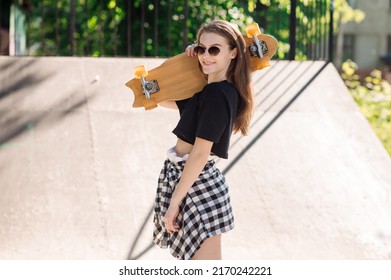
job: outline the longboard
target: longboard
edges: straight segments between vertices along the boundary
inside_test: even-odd
[[[134,98],[133,107],[143,107],[147,110],[157,107],[157,103],[167,100],[180,100],[189,98],[203,89],[207,82],[205,75],[200,70],[197,56],[193,57],[189,57],[186,53],[182,53],[166,60],[159,66],[148,71],[143,64],[133,69],[135,77],[125,84],[134,92]],[[270,60],[275,53],[278,47],[278,42],[273,36],[266,34],[261,34],[257,23],[249,25],[246,29],[246,35],[243,36],[249,50],[245,54],[249,56],[250,68],[250,73],[264,68],[270,66]]]

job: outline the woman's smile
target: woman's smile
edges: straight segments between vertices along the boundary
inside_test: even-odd
[[[212,61],[202,60],[202,65],[205,67],[209,67],[215,64],[216,63]]]

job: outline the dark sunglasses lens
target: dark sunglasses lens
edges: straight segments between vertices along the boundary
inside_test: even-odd
[[[209,48],[208,51],[210,55],[215,56],[219,54],[220,50],[218,47],[213,46]]]
[[[194,49],[194,52],[197,54],[201,55],[205,52],[205,48],[200,46],[196,46]]]

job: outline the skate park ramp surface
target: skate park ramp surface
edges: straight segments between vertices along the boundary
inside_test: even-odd
[[[175,137],[171,132],[179,117],[178,111],[162,108],[146,111],[140,108],[132,108],[133,94],[124,84],[133,76],[132,67],[143,63],[150,69],[162,63],[165,59],[127,58],[0,57],[0,259],[173,259],[168,251],[152,245],[152,208],[158,175],[165,159],[167,150],[175,144]],[[217,164],[228,179],[235,218],[235,229],[222,237],[223,259],[391,259],[391,160],[348,92],[333,65],[320,61],[273,61],[272,66],[253,74],[256,105],[250,136],[233,135],[228,160],[218,160]]]

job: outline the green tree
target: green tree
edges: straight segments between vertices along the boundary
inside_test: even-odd
[[[361,82],[359,76],[356,72],[358,68],[357,64],[350,60],[346,60],[342,65],[342,77],[351,94],[355,100],[364,116],[365,116],[371,125],[374,131],[383,144],[385,148],[391,156],[391,86],[387,81],[383,79],[381,71],[375,69]]]
[[[89,56],[159,56],[168,57],[182,52],[185,46],[195,40],[197,30],[202,23],[217,18],[223,19],[236,23],[243,33],[245,26],[255,21],[260,25],[262,32],[275,36],[279,42],[279,48],[276,57],[280,59],[286,59],[289,51],[289,30],[290,0],[233,0],[229,1],[221,0],[210,1],[204,0],[189,1],[185,0],[87,0],[31,0],[33,8],[28,17],[28,43],[30,55],[66,55]],[[329,10],[330,0],[298,0],[298,5],[296,10],[297,18],[297,44],[296,59],[306,59],[321,56],[315,52],[323,48],[328,34]],[[336,0],[336,18],[343,14],[339,9],[346,9],[347,0]]]

